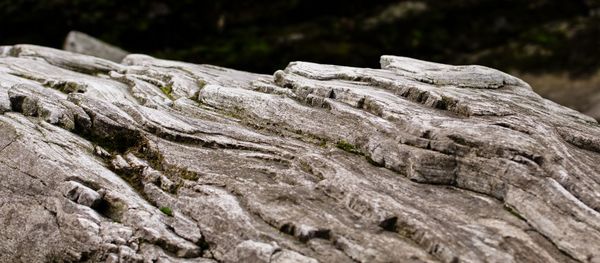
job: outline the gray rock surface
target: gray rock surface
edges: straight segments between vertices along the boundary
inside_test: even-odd
[[[248,73],[218,67],[162,60],[143,55],[129,55],[120,63],[84,55],[30,45],[0,47],[0,234],[0,262],[458,262],[600,262],[600,126],[594,119],[539,97],[525,82],[498,71],[480,66],[450,66],[391,56],[381,57],[382,70],[293,62],[272,76]]]
[[[76,31],[71,31],[67,36],[63,45],[63,49],[68,51],[87,55],[91,55],[113,61],[114,62],[120,62],[124,57],[128,55],[128,52],[95,38],[88,35],[84,33]]]

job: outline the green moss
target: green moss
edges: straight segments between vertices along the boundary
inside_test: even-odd
[[[202,89],[206,86],[207,82],[203,80],[201,80],[201,79],[197,81],[197,84],[200,89]]]
[[[358,150],[356,146],[350,143],[345,140],[341,140],[336,143],[336,147],[340,149],[350,153],[362,155],[362,151]]]
[[[319,147],[324,148],[328,147],[327,146],[327,141],[322,139],[320,140],[319,141]]]
[[[522,220],[526,221],[526,220],[516,209],[511,206],[505,204],[504,207],[504,209],[516,217]]]
[[[364,156],[367,161],[372,165],[379,167],[383,167],[386,166],[382,163],[379,163],[372,159],[369,153],[364,153],[358,149],[358,147],[352,144],[345,140],[341,140],[336,143],[336,147],[340,149],[350,153],[359,155]]]
[[[173,99],[173,97],[172,93],[173,89],[172,84],[167,84],[169,85],[161,86],[160,88],[161,90],[169,99]]]
[[[169,207],[168,207],[162,206],[164,207],[160,207],[159,210],[168,216],[172,217],[173,216],[173,212],[171,208]]]
[[[302,160],[301,159],[299,163],[300,165],[300,169],[305,172],[312,174],[313,174],[313,170],[311,166],[306,162]]]
[[[383,167],[385,166],[381,164],[376,162],[376,161],[371,158],[371,156],[366,155],[365,157],[370,164],[378,167]]]
[[[193,181],[197,181],[199,178],[198,174],[192,171],[190,171],[186,169],[182,169],[178,171],[178,175],[183,179]]]
[[[183,182],[180,180],[179,180],[171,186],[168,190],[168,192],[174,195],[176,195],[177,194],[179,189],[183,186]]]

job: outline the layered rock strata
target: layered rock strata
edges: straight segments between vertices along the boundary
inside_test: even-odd
[[[0,46],[0,234],[0,262],[448,262],[600,262],[600,126],[594,119],[537,96],[525,82],[496,70],[479,66],[450,66],[394,56],[381,57],[381,70],[295,62],[270,76],[237,71],[209,65],[197,65],[132,54],[119,63],[90,56],[31,45]]]

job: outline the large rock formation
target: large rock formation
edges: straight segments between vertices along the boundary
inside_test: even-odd
[[[294,62],[271,77],[212,66],[162,60],[143,55],[128,55],[121,63],[32,45],[0,47],[0,234],[0,262],[479,262],[600,262],[600,125],[589,117],[539,97],[525,82],[493,69],[477,66],[451,66],[392,56],[382,56],[380,70]]]

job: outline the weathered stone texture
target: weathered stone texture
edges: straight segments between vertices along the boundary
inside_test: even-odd
[[[116,62],[121,62],[122,59],[128,55],[128,53],[120,48],[111,45],[88,35],[84,33],[76,31],[71,31],[67,36],[64,43],[64,50],[87,55],[91,55],[97,57],[102,58]]]
[[[143,55],[129,55],[120,63],[85,55],[30,45],[0,47],[0,234],[0,262],[371,262],[600,262],[600,126],[594,119],[539,97],[525,82],[496,70],[478,66],[451,66],[392,56],[381,57],[382,70],[293,62],[270,77],[218,67],[163,60]]]

